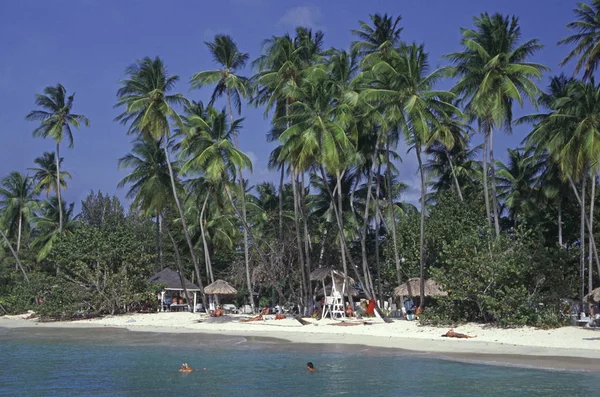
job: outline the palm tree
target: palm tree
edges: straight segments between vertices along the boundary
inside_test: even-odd
[[[200,88],[207,85],[216,85],[208,105],[213,105],[218,97],[225,95],[227,103],[230,124],[234,125],[233,106],[235,106],[237,113],[241,115],[241,99],[249,96],[247,79],[237,74],[239,70],[244,68],[249,58],[249,54],[240,52],[236,44],[230,36],[224,35],[216,35],[214,42],[205,42],[208,47],[214,60],[222,69],[204,71],[194,74],[190,80],[193,88]],[[247,284],[251,287],[249,255],[249,243],[246,214],[246,201],[243,186],[243,175],[242,168],[238,168],[238,180],[241,194],[240,199],[244,238],[244,256],[245,260]],[[238,130],[234,130],[233,140],[235,149],[239,149]],[[254,309],[254,298],[250,289],[250,304]]]
[[[433,87],[440,75],[439,70],[429,74],[428,54],[424,51],[424,46],[414,44],[401,47],[396,54],[389,57],[390,62],[381,61],[374,67],[373,75],[378,82],[384,82],[383,88],[373,88],[365,91],[366,99],[382,103],[386,108],[386,112],[391,122],[396,123],[399,129],[404,132],[407,141],[414,150],[417,158],[421,182],[421,210],[420,243],[421,305],[424,304],[425,251],[424,240],[426,186],[422,155],[423,149],[437,141],[450,148],[454,145],[454,137],[449,129],[444,127],[441,121],[448,119],[453,114],[461,113],[451,102],[454,96],[450,92],[442,91],[434,91]]]
[[[205,195],[200,216],[200,225],[204,248],[205,260],[210,271],[210,259],[204,226],[204,215],[210,191],[219,186],[223,186],[233,206],[235,206],[228,184],[230,180],[235,180],[235,175],[245,168],[252,168],[251,161],[248,156],[233,146],[232,140],[241,128],[241,120],[234,120],[233,124],[228,123],[228,118],[224,110],[220,112],[210,106],[205,110],[187,115],[186,122],[185,135],[181,143],[182,149],[181,156],[185,161],[181,172],[185,174],[202,172],[207,183],[210,187]],[[248,258],[246,256],[246,278],[250,303],[254,302],[252,285],[250,279]],[[244,234],[248,236],[246,220],[242,218]],[[240,197],[245,195],[245,192],[240,192]],[[247,245],[245,245],[245,253],[247,253]]]
[[[35,199],[36,193],[33,179],[18,172],[13,172],[3,179],[0,185],[0,213],[2,221],[2,226],[7,225],[9,238],[14,231],[17,236],[16,241],[16,252],[20,252],[23,230],[29,226],[29,222],[34,213],[35,207],[37,200]]]
[[[397,47],[400,43],[400,35],[403,29],[399,26],[401,21],[401,16],[396,17],[378,14],[370,15],[372,26],[364,21],[359,21],[360,29],[353,29],[351,33],[361,40],[354,41],[351,46],[352,51],[362,56],[366,56],[370,54],[377,53],[383,55]]]
[[[32,242],[32,246],[37,249],[37,261],[43,261],[50,253],[54,244],[63,233],[68,234],[73,232],[77,225],[77,219],[73,216],[74,208],[74,203],[71,203],[67,206],[63,200],[59,206],[58,197],[54,196],[49,198],[41,203],[39,213],[33,217],[32,221],[35,228],[35,237]],[[60,230],[60,213],[63,212],[63,231]],[[57,274],[60,269],[57,268]]]
[[[67,184],[66,179],[72,179],[71,175],[68,171],[60,170],[60,177],[58,177],[56,164],[55,153],[51,152],[44,152],[42,156],[36,158],[33,162],[39,166],[37,167],[28,169],[35,172],[33,177],[34,181],[37,181],[36,188],[37,190],[45,192],[47,198],[51,192],[55,192],[58,195],[57,181],[60,181],[60,189],[67,189]],[[62,166],[63,159],[62,157],[58,163]]]
[[[61,175],[60,168],[60,145],[65,137],[69,141],[69,148],[74,148],[74,141],[72,131],[72,127],[79,129],[82,123],[86,126],[90,125],[89,120],[85,116],[72,113],[72,109],[74,100],[74,94],[67,96],[66,90],[60,83],[55,86],[49,86],[44,89],[44,94],[36,94],[36,105],[42,109],[38,110],[33,110],[26,116],[26,120],[33,121],[41,121],[41,125],[33,131],[33,136],[45,138],[50,137],[56,142],[56,154],[55,158],[57,171],[56,175],[57,196],[60,203],[61,199],[61,183],[58,177]],[[63,221],[62,206],[59,206],[59,233],[63,231]]]
[[[121,81],[122,87],[117,91],[118,100],[116,106],[125,108],[123,112],[115,119],[125,125],[129,123],[128,134],[140,135],[145,139],[153,140],[162,143],[163,149],[171,183],[171,189],[181,222],[201,291],[203,291],[203,285],[200,270],[183,211],[179,198],[177,180],[170,159],[168,141],[171,134],[170,120],[181,127],[184,123],[173,107],[174,106],[187,104],[187,100],[180,94],[170,94],[179,78],[168,74],[166,67],[160,58],[153,59],[146,57],[126,69],[127,79]],[[202,293],[204,303],[206,303],[206,295]]]
[[[578,74],[584,68],[584,80],[591,79],[600,62],[600,0],[591,0],[590,4],[584,3],[579,3],[573,11],[575,13],[577,20],[568,24],[567,28],[574,30],[578,32],[559,41],[558,45],[565,44],[576,44],[576,46],[561,63],[561,67],[565,65],[573,59],[577,59],[574,74]]]
[[[585,255],[584,250],[586,224],[589,232],[593,236],[593,223],[594,199],[590,204],[590,218],[587,220],[585,212],[586,184],[591,178],[592,186],[592,193],[591,197],[595,197],[595,187],[598,174],[600,151],[600,121],[597,117],[600,107],[600,85],[596,85],[592,77],[587,83],[559,76],[553,79],[550,86],[551,92],[548,96],[543,98],[551,113],[532,116],[522,119],[539,121],[528,137],[529,141],[546,149],[551,155],[572,187],[581,209],[580,241],[582,254],[580,258],[581,268],[581,298],[584,294]],[[581,181],[581,195],[577,191],[574,181]],[[596,262],[600,275],[600,261],[595,250]],[[595,240],[590,238],[590,248],[595,249]],[[588,289],[591,289],[591,279],[588,279]],[[591,255],[588,267],[591,267]]]
[[[493,148],[493,133],[495,128],[503,128],[507,132],[511,133],[513,104],[516,100],[523,107],[525,98],[535,105],[540,91],[534,81],[542,76],[543,71],[548,70],[545,66],[529,62],[530,58],[543,47],[538,40],[530,40],[520,45],[521,33],[517,16],[490,15],[485,13],[474,19],[475,29],[462,29],[462,38],[461,43],[464,47],[463,52],[453,53],[445,56],[455,64],[449,70],[451,76],[460,79],[452,90],[461,96],[465,104],[465,111],[471,118],[478,121],[480,131],[484,133],[483,174],[483,183],[488,221],[491,227],[491,217],[493,216],[496,235],[500,233],[498,208],[496,200],[495,174]],[[490,170],[492,204],[493,214],[489,203],[487,158],[488,152],[492,166]]]
[[[131,169],[131,173],[122,179],[118,184],[119,188],[130,185],[126,198],[133,200],[133,204],[147,214],[151,214],[156,217],[157,227],[157,261],[162,267],[162,222],[164,210],[173,204],[173,194],[171,190],[171,181],[165,153],[161,146],[163,142],[139,138],[133,144],[131,152],[118,160],[119,168],[124,169]],[[177,173],[178,169],[175,163],[171,163],[171,168]],[[177,183],[177,192],[181,191],[181,186]]]

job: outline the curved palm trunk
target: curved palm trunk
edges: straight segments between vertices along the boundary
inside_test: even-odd
[[[166,230],[169,237],[172,243],[176,258],[176,262],[178,270],[179,279],[187,302],[191,302],[191,298],[187,290],[185,283],[185,279],[183,275],[183,270],[179,250],[170,230],[168,226],[169,225],[165,225]],[[205,308],[207,308],[206,304],[207,303],[203,302]]]
[[[203,244],[205,263],[207,270],[207,275],[210,279],[211,283],[215,282],[212,269],[212,262],[211,262],[209,249],[205,235],[204,220],[204,215],[207,202],[209,196],[207,191],[206,197],[203,203],[200,215],[200,222],[201,235]]]
[[[62,198],[61,194],[60,171],[60,163],[59,144],[57,141],[56,148],[56,159],[57,177],[56,175],[57,185],[56,190],[58,202],[59,216],[59,233],[62,233],[63,227],[63,219]]]
[[[581,197],[580,220],[580,297],[582,305],[582,309],[584,307],[583,296],[584,298],[585,274],[585,216],[586,218],[585,209],[585,199],[586,178],[585,173],[582,179],[581,190]]]
[[[462,203],[464,200],[459,182],[451,159],[447,150],[444,150],[446,156],[448,161],[451,168],[451,171],[457,192]]]
[[[421,183],[421,205],[420,228],[419,250],[420,252],[420,305],[423,310],[425,303],[425,261],[424,254],[425,256],[424,243],[425,219],[425,204],[426,190],[424,170],[422,165],[421,152],[421,147],[417,144],[415,148],[418,164]]]
[[[22,272],[27,283],[29,283],[29,279],[26,272],[19,259],[18,255],[14,250],[10,242],[7,237],[2,230],[0,230],[0,234],[7,245],[12,254],[16,261],[18,267]]]
[[[391,172],[390,149],[390,140],[389,133],[386,142],[386,158],[387,166],[386,173],[388,189],[388,215],[390,219],[391,231],[393,243],[395,263],[396,267],[397,279],[398,286],[402,283],[402,277],[401,275],[402,271],[399,257],[398,253],[396,232],[395,223],[396,225],[395,218],[393,207]]]
[[[243,228],[244,248],[244,255],[247,286],[249,294],[249,300],[253,313],[255,312],[255,308],[250,273],[248,239],[248,232],[246,227]],[[238,169],[239,180],[241,209],[242,215],[242,220],[244,224],[247,224],[246,202],[244,185],[243,180],[243,173],[242,169]],[[229,112],[230,124],[233,124],[234,120],[231,102],[231,96],[229,88],[227,88],[226,93],[228,108]],[[235,133],[234,140],[235,148],[239,149],[238,137]]]
[[[491,218],[491,212],[489,198],[488,183],[487,160],[488,146],[489,136],[487,131],[484,136],[484,143],[482,163],[483,188],[484,192],[484,197],[486,212],[488,227],[490,228],[492,227]]]
[[[493,152],[493,131],[494,130],[490,129],[489,136],[489,147],[490,161],[491,183],[491,187],[492,205],[494,217],[494,224],[496,235],[497,236],[501,235],[500,234],[499,217],[498,208],[496,188],[495,167],[494,157]]]
[[[372,164],[369,170],[367,181],[367,196],[365,202],[365,208],[363,216],[363,224],[361,232],[361,255],[362,259],[363,273],[366,279],[369,273],[367,256],[366,239],[368,230],[369,220],[369,214],[373,174],[377,150],[377,144],[376,147],[375,152],[372,157]],[[374,294],[374,288],[371,282],[369,287]]]
[[[189,233],[185,219],[184,214],[177,192],[175,182],[175,178],[171,164],[170,159],[169,151],[167,146],[165,144],[164,149],[165,155],[170,177],[173,196],[176,204],[181,221],[185,238],[188,246],[194,267],[196,272],[204,306],[207,307],[206,295],[204,293],[204,289],[199,266],[198,262],[192,242]]]

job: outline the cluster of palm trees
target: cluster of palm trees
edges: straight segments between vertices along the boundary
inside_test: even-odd
[[[593,258],[600,269],[593,232],[595,190],[598,168],[600,91],[593,76],[600,58],[600,0],[576,8],[577,20],[568,26],[577,32],[561,42],[578,44],[565,60],[577,59],[575,73],[584,70],[583,80],[561,76],[552,78],[548,93],[537,86],[548,68],[531,60],[543,46],[536,39],[523,41],[517,17],[483,13],[474,19],[474,27],[462,30],[462,51],[446,55],[450,66],[432,70],[425,46],[402,41],[401,17],[377,14],[360,23],[349,51],[324,48],[324,33],[304,28],[265,40],[262,54],[250,63],[256,72],[251,77],[242,75],[250,59],[229,36],[219,35],[206,44],[217,68],[192,75],[189,81],[192,89],[212,88],[208,103],[190,101],[175,90],[179,77],[170,74],[161,58],[145,58],[128,67],[117,94],[118,120],[135,138],[131,152],[118,162],[131,173],[118,186],[128,186],[133,205],[157,220],[157,255],[160,262],[164,233],[176,247],[172,226],[180,226],[199,287],[215,279],[214,259],[226,250],[243,256],[244,282],[251,305],[259,270],[290,261],[287,277],[296,281],[273,279],[271,285],[280,291],[283,284],[297,288],[297,300],[306,306],[312,293],[308,274],[317,267],[338,262],[347,276],[355,277],[369,298],[381,294],[381,266],[392,266],[396,284],[407,278],[397,240],[396,219],[417,210],[400,199],[406,186],[398,181],[402,142],[418,164],[420,187],[419,275],[423,284],[428,268],[424,237],[428,205],[434,205],[440,192],[452,190],[461,201],[483,194],[488,225],[497,236],[544,208],[556,208],[559,245],[581,247],[581,296],[584,292],[585,254],[589,254],[588,287],[592,288]],[[21,231],[38,211],[36,194],[55,192],[59,234],[68,224],[60,193],[69,175],[60,169],[59,145],[65,135],[72,147],[72,128],[88,122],[84,116],[72,114],[73,99],[61,85],[48,88],[36,101],[40,108],[26,117],[42,122],[33,134],[56,140],[56,153],[47,153],[35,162],[39,165],[32,179],[15,173],[5,179],[0,195],[7,242],[16,236],[16,247],[19,252]],[[238,138],[243,131],[242,105],[262,107],[271,125],[266,139],[277,144],[269,158],[269,166],[280,174],[279,187],[266,183],[257,185],[254,196],[244,176],[253,169],[250,158],[240,150]],[[510,150],[508,165],[494,160],[494,132],[510,132],[515,122],[532,123],[532,130],[519,149]],[[567,242],[562,235],[562,204],[574,196],[582,209],[579,240]],[[514,109],[528,102],[547,111],[513,120]],[[388,262],[380,264],[380,247],[383,240],[390,248]],[[441,79],[452,79],[454,87],[447,91],[435,88]],[[471,139],[478,132],[483,138],[483,145],[474,146]],[[222,111],[214,106],[220,98],[226,103]],[[587,230],[588,248],[584,250]],[[369,251],[373,241],[375,254]]]

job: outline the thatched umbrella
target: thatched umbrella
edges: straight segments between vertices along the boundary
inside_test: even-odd
[[[411,278],[406,282],[395,288],[394,292],[396,296],[420,296],[420,278]],[[446,296],[449,294],[447,292],[442,290],[440,286],[433,280],[430,279],[425,281],[425,296]]]
[[[234,295],[238,292],[235,288],[225,281],[219,279],[212,283],[206,287],[204,289],[205,294],[216,295]]]
[[[596,303],[600,303],[600,288],[596,288],[589,294],[584,297],[584,301],[588,303],[592,303],[592,304]]]
[[[309,277],[311,281],[323,281],[329,277],[333,277],[338,280],[343,281],[345,277],[345,273],[329,268],[318,268],[310,273]],[[352,277],[348,276],[349,283],[353,285],[355,284],[355,280]]]
[[[319,289],[316,293],[317,296],[324,296],[331,295],[332,288],[332,284],[328,284],[323,288]],[[358,296],[359,293],[358,290],[351,286],[347,288],[346,289],[345,294],[350,295],[354,297]],[[336,283],[336,289],[341,290],[341,286],[340,285]]]

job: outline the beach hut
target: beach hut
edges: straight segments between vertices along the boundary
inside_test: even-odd
[[[216,298],[219,296],[228,296],[237,294],[237,289],[232,286],[224,280],[218,279],[212,283],[207,286],[204,290],[205,294],[212,295]],[[215,309],[211,307],[211,311]],[[211,304],[212,307],[212,301]]]
[[[324,296],[325,306],[323,312],[322,319],[329,315],[332,319],[338,317],[345,318],[344,296],[352,293],[357,290],[351,287],[356,283],[351,277],[347,277],[349,285],[346,285],[346,277],[345,273],[329,268],[319,268],[310,273],[310,281],[321,281],[323,285],[322,290]],[[328,290],[324,281],[330,277],[332,281],[331,286],[329,286],[329,294],[327,294]]]
[[[420,278],[411,278],[406,282],[402,284],[394,289],[394,294],[397,296],[420,296],[421,289],[420,288]],[[427,279],[429,280],[425,280],[425,291],[424,295],[432,297],[441,296],[446,296],[449,294],[447,292],[442,290],[440,286],[432,279]]]
[[[151,277],[146,281],[157,284],[164,284],[165,288],[161,292],[158,297],[159,301],[159,310],[162,312],[165,295],[167,291],[175,291],[182,293],[183,291],[180,273],[168,267],[167,267],[162,270]],[[197,293],[201,291],[199,287],[192,283],[183,276],[183,280],[186,290],[189,292],[193,292],[193,302],[192,311],[195,312],[197,300]],[[181,305],[177,304],[171,305],[171,307],[182,308],[189,305],[189,301],[188,304]]]

